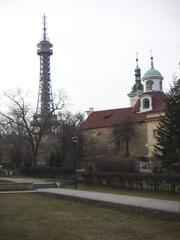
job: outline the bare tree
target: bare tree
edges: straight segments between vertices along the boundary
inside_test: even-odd
[[[79,112],[75,114],[72,114],[72,113],[68,111],[64,113],[60,113],[58,117],[59,119],[59,131],[58,131],[60,142],[60,149],[59,149],[65,165],[71,166],[73,163],[73,148],[72,137],[77,136],[78,138],[78,146],[77,144],[78,150],[78,154],[79,158],[82,152],[82,140],[83,142],[80,132],[80,126],[81,124],[84,120],[84,116],[83,114]]]
[[[39,147],[42,139],[42,136],[48,132],[46,131],[52,131],[51,126],[49,122],[56,111],[60,111],[65,105],[65,99],[60,93],[57,97],[57,101],[55,101],[54,107],[48,115],[43,118],[43,120],[38,118],[34,115],[30,105],[26,101],[26,97],[21,90],[17,90],[14,94],[4,93],[4,97],[6,98],[6,103],[8,102],[7,106],[7,111],[0,111],[1,123],[1,131],[4,136],[11,135],[13,134],[21,138],[25,145],[27,144],[31,151],[32,156],[31,165],[36,167]]]
[[[127,118],[119,122],[118,122],[114,125],[112,134],[113,136],[114,141],[117,147],[120,149],[121,145],[125,142],[126,147],[125,148],[125,154],[127,158],[129,155],[129,145],[130,141],[133,137],[135,134],[135,129],[134,124],[131,118]]]

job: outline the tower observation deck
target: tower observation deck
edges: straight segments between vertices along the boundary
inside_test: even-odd
[[[37,45],[37,53],[40,57],[40,73],[39,86],[38,99],[36,112],[35,117],[38,122],[43,122],[48,120],[48,123],[53,125],[53,121],[55,124],[57,117],[55,114],[51,114],[54,112],[54,108],[52,92],[51,84],[50,71],[50,57],[53,53],[52,48],[53,46],[49,41],[47,37],[46,17],[44,14],[43,19],[43,32],[42,39]]]

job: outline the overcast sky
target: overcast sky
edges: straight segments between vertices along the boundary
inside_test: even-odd
[[[30,93],[36,104],[39,82],[39,57],[36,52],[36,46],[41,38],[42,32],[42,16],[45,12],[47,16],[47,28],[49,40],[53,45],[53,50],[54,54],[51,58],[51,78],[53,90],[59,89],[63,89],[69,97],[70,104],[69,109],[74,112],[81,111],[86,111],[90,106],[97,110],[126,107],[130,105],[127,93],[129,93],[134,82],[134,73],[136,53],[139,52],[139,64],[142,75],[150,68],[150,50],[153,49],[154,63],[154,67],[161,72],[164,77],[164,89],[166,90],[171,82],[173,73],[180,75],[178,64],[180,60],[180,0],[0,0],[0,29],[1,33],[0,44],[1,48],[0,63],[1,80],[0,91],[17,88],[21,88]]]

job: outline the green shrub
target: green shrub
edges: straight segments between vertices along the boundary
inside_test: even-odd
[[[31,177],[36,177],[53,178],[58,178],[56,177],[66,178],[66,177],[71,175],[75,172],[74,171],[72,168],[58,167],[43,167],[37,166],[39,167],[23,168],[22,168],[19,170],[21,175]]]
[[[60,153],[62,152],[56,151],[55,152],[51,152],[51,154],[49,160],[49,167],[61,167],[63,163],[64,159],[64,154]]]
[[[134,172],[134,162],[130,160],[119,160],[121,161],[115,160],[101,160],[103,159],[96,161],[95,168],[98,170],[96,171],[111,172]]]
[[[133,173],[111,172],[97,172],[88,171],[81,173],[81,176],[85,179],[85,183],[104,186],[108,186],[131,189],[153,191],[160,192],[171,192],[175,193],[180,192],[180,175],[175,176],[171,175],[157,174],[141,174]]]

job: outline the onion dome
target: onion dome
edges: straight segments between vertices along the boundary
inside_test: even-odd
[[[163,80],[163,77],[159,71],[154,68],[153,63],[153,57],[151,57],[151,69],[148,70],[144,75],[142,79],[142,81],[152,79],[158,79]]]

